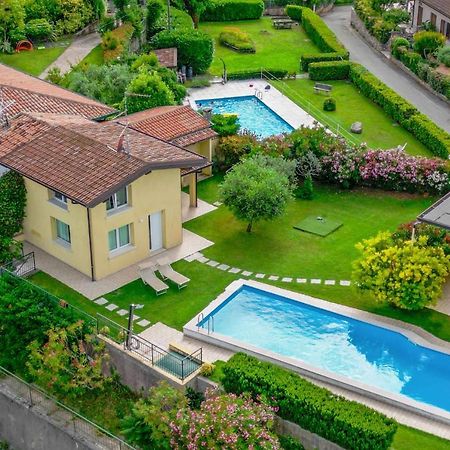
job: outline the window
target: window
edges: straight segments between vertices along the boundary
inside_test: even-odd
[[[61,193],[56,191],[53,191],[53,198],[58,201],[63,203],[67,204],[67,197]]]
[[[56,234],[57,238],[63,240],[64,242],[71,243],[70,226],[63,222],[56,219],[55,218],[56,228]]]
[[[435,27],[436,27],[436,20],[437,18],[436,14],[432,13],[431,12],[430,20],[431,24]]]
[[[110,211],[124,206],[128,204],[128,197],[127,186],[125,186],[122,188],[114,194],[105,202],[107,211]]]
[[[130,244],[130,225],[126,225],[119,228],[109,231],[108,236],[109,250],[112,251],[125,247]]]

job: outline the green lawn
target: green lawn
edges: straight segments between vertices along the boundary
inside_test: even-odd
[[[283,69],[292,72],[300,72],[299,62],[301,54],[319,51],[298,25],[290,30],[277,30],[273,28],[271,19],[263,18],[259,20],[232,22],[212,22],[200,24],[200,30],[209,33],[215,40],[215,51],[213,63],[210,68],[210,72],[215,75],[222,75],[223,66],[220,57],[225,61],[228,72],[233,72],[243,70],[258,70],[262,68]],[[221,45],[217,39],[224,27],[237,27],[249,34],[256,46],[256,54],[242,54]]]
[[[430,151],[411,134],[393,121],[383,110],[383,109],[361,94],[353,84],[347,81],[327,81],[326,83],[333,86],[332,97],[336,100],[337,108],[335,112],[324,112],[322,108],[326,96],[322,94],[315,94],[313,88],[315,82],[308,79],[299,79],[295,80],[287,80],[283,82],[271,82],[282,92],[300,106],[311,104],[315,107],[310,113],[317,119],[323,123],[328,121],[349,130],[352,123],[360,120],[364,126],[362,135],[351,134],[359,142],[366,142],[369,147],[385,149],[407,144],[406,149],[409,154],[431,156]]]
[[[91,50],[87,56],[78,64],[81,65],[100,65],[104,64],[104,59],[103,50],[101,44],[99,44]]]
[[[63,53],[66,47],[64,46],[59,46],[55,47],[52,47],[40,50],[26,51],[9,55],[0,53],[0,62],[27,73],[36,76],[40,75],[45,69]]]

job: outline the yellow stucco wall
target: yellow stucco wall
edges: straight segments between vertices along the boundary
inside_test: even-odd
[[[205,157],[210,161],[212,161],[214,156],[215,148],[217,144],[217,139],[207,139],[209,140],[202,141],[187,147],[188,149],[197,153]],[[208,176],[212,174],[212,169],[213,168],[209,167],[205,169],[204,168],[203,173]]]
[[[90,210],[94,272],[95,278],[100,279],[142,260],[150,256],[148,215],[159,211],[163,211],[163,248],[170,248],[180,244],[182,240],[180,169],[157,170],[142,177],[129,185],[129,206],[109,215],[103,202]],[[26,240],[90,277],[91,271],[88,232],[87,209],[79,205],[75,205],[68,201],[67,211],[49,200],[50,196],[48,189],[26,179],[27,195],[27,216],[24,223],[24,234]],[[129,224],[131,225],[131,246],[116,252],[109,252],[108,243],[108,231]],[[71,245],[64,245],[55,238],[55,227],[52,218],[58,219],[70,226],[71,232]]]

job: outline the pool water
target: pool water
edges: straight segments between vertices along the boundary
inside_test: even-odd
[[[237,114],[241,128],[241,130],[248,130],[263,138],[275,135],[292,132],[294,129],[285,121],[255,96],[246,96],[242,97],[236,97],[216,99],[202,100],[196,101],[198,108],[212,108],[213,114],[222,114],[224,113]]]
[[[450,411],[450,355],[417,345],[401,334],[378,326],[244,285],[209,315],[214,315],[214,332],[266,350],[299,360],[316,367],[386,391],[407,396],[412,399]],[[209,316],[200,322],[200,326],[205,327]]]

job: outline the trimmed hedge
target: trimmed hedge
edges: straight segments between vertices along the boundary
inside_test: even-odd
[[[300,20],[295,17],[300,17],[302,26],[308,36],[320,50],[323,53],[304,54],[301,58],[300,63],[302,71],[307,71],[308,67],[311,62],[348,60],[350,55],[333,33],[318,15],[308,8],[292,5],[286,6],[286,13],[294,20]]]
[[[263,0],[211,0],[210,4],[202,14],[200,20],[203,21],[215,21],[219,22],[226,21],[253,20],[261,18],[264,10],[264,4]]]
[[[309,64],[309,78],[314,81],[329,80],[337,80],[348,79],[349,75],[350,65],[350,61],[326,61],[324,62],[317,62]]]
[[[229,72],[227,75],[228,79],[231,80],[250,79],[261,78],[261,70],[242,70],[244,71]],[[288,71],[281,69],[272,69],[264,69],[264,74],[267,79],[285,79],[288,75]]]
[[[175,47],[178,49],[178,65],[192,66],[195,74],[204,73],[210,67],[213,57],[214,46],[212,38],[207,34],[197,30],[187,30],[182,29],[178,30],[165,30],[155,35],[151,40],[151,46],[156,49],[162,48]]]
[[[273,399],[275,405],[279,407],[277,414],[284,419],[291,421],[310,431],[338,444],[346,449],[371,450],[386,450],[391,446],[393,438],[397,430],[397,423],[384,415],[356,402],[347,400],[342,397],[333,394],[326,389],[317,386],[294,373],[270,363],[262,362],[255,358],[239,352],[231,358],[224,367],[222,383],[226,391],[238,394],[248,392],[255,398],[262,396],[267,399]]]
[[[236,27],[225,27],[219,36],[219,42],[223,45],[241,53],[255,53],[256,51],[254,43],[248,34],[240,29]]]
[[[427,117],[419,113],[417,109],[367,70],[361,65],[351,62],[349,75],[352,82],[364,95],[383,108],[385,112],[389,115],[402,126],[409,131],[435,155],[444,158],[448,158],[450,151],[450,134],[438,127]]]

